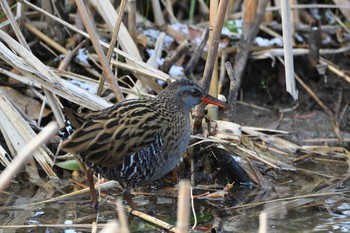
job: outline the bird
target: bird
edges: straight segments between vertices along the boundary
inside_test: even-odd
[[[154,98],[150,99],[131,99],[122,101],[104,109],[81,114],[69,111],[67,116],[75,128],[74,132],[62,144],[61,149],[66,152],[75,154],[88,168],[88,177],[93,205],[98,206],[92,177],[93,171],[105,178],[118,181],[124,188],[123,195],[129,204],[133,205],[130,190],[138,185],[143,186],[161,178],[170,171],[178,164],[190,141],[191,127],[190,110],[199,104],[213,104],[225,109],[230,108],[228,104],[207,94],[198,84],[188,79],[181,79],[171,83]]]

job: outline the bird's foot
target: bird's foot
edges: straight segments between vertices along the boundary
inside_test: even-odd
[[[131,193],[130,195],[128,195],[124,196],[124,199],[127,203],[133,210],[136,209],[136,206],[132,199]]]

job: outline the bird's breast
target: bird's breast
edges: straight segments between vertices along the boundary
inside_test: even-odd
[[[178,114],[175,116],[170,124],[168,129],[164,129],[163,136],[163,149],[162,154],[163,166],[159,166],[160,171],[157,172],[162,176],[170,171],[177,165],[185,151],[188,145],[190,140],[191,128],[189,115]]]

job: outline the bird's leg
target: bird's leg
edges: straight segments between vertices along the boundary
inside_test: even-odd
[[[132,209],[136,209],[134,208],[136,207],[132,199],[132,196],[130,192],[131,190],[130,186],[126,186],[124,189],[123,193],[122,194],[123,198],[128,204]]]
[[[93,208],[97,209],[98,205],[97,194],[96,196],[96,191],[93,178],[93,173],[92,169],[88,168],[86,172],[87,176],[87,180],[89,185],[90,190],[91,202]]]

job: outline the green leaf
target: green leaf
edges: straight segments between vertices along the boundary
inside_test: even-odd
[[[238,28],[235,21],[229,20],[231,21],[226,21],[224,22],[224,26],[227,27],[228,30],[234,33],[237,33],[238,32]]]
[[[77,160],[73,159],[75,160],[69,160],[61,162],[56,163],[55,165],[61,168],[68,170],[72,170],[72,171],[76,170],[80,170],[79,164],[78,164]]]

